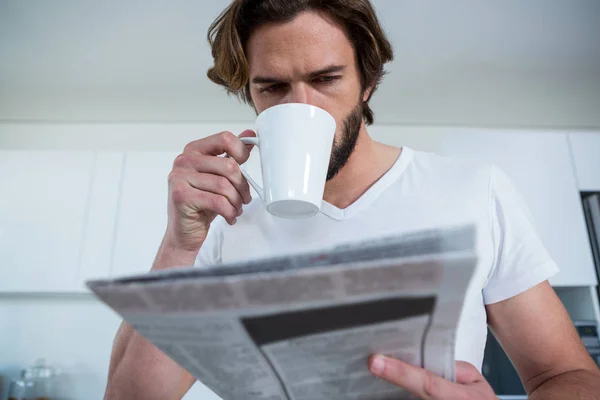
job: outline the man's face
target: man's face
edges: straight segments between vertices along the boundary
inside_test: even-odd
[[[290,22],[284,23],[262,25],[253,32],[248,41],[246,50],[250,69],[250,92],[257,114],[274,105],[286,103],[305,103],[317,106],[326,110],[335,118],[337,128],[327,180],[332,179],[346,162],[352,151],[362,123],[362,101],[366,100],[368,93],[362,93],[360,78],[353,47],[342,26],[332,18],[325,14],[314,12],[307,12],[299,15]]]

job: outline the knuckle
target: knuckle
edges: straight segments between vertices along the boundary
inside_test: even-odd
[[[236,218],[237,213],[227,198],[221,196],[220,202],[220,206],[221,214],[224,217],[229,220],[232,220]]]
[[[224,131],[218,134],[220,138],[224,148],[230,151],[234,148],[234,142],[236,139],[235,135],[233,133],[226,131]]]
[[[233,143],[236,138],[234,134],[228,131],[224,131],[219,134],[222,142],[224,143],[227,148]]]
[[[439,381],[435,375],[431,372],[427,371],[424,378],[423,387],[424,394],[426,395],[426,398],[432,398],[438,395],[439,389]]]
[[[207,198],[207,203],[210,209],[220,214],[220,209],[219,196],[209,196],[211,197]]]
[[[227,208],[227,201],[225,197],[218,195],[217,196],[213,196],[212,205],[214,210],[218,212],[220,214],[224,216],[226,212]]]
[[[183,154],[179,154],[175,159],[173,165],[174,168],[181,168],[186,166],[188,162],[188,157],[185,155],[187,154],[181,153]]]
[[[229,214],[230,214],[231,205],[227,198],[223,197],[225,196],[220,196],[220,197],[219,201],[221,210],[223,210],[224,213]]]
[[[187,199],[187,191],[185,185],[177,184],[173,186],[171,195],[174,203],[176,204],[180,204],[184,203]]]
[[[192,152],[195,144],[195,142],[190,142],[184,147],[183,154]]]
[[[239,168],[238,164],[237,163],[234,159],[230,158],[226,158],[225,168],[227,173],[230,175],[235,175]]]
[[[217,177],[216,182],[216,188],[219,192],[223,193],[224,192],[229,188],[230,184],[227,178],[223,177]]]
[[[238,209],[242,207],[243,203],[241,197],[236,193],[234,197],[233,198],[234,206]]]
[[[179,174],[175,171],[171,171],[168,176],[167,179],[169,186],[173,186],[175,184],[179,181]]]

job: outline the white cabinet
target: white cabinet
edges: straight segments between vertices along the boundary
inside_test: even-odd
[[[165,232],[167,223],[168,175],[172,168],[173,162],[178,153],[170,152],[127,152],[123,172],[121,193],[118,214],[112,270],[111,276],[119,276],[146,272],[150,270],[161,241]]]
[[[46,151],[12,151],[0,151],[0,292],[65,292],[74,290],[80,261],[84,231],[95,156],[93,152]]]
[[[472,134],[454,135],[447,145],[449,155],[467,157],[496,164],[506,172],[526,201],[534,218],[538,232],[547,249],[559,266],[560,272],[550,280],[554,286],[581,286],[596,285],[597,281],[579,193],[572,169],[567,137],[563,134],[522,132],[500,133],[481,132]]]
[[[527,203],[535,221],[537,230],[548,251],[559,266],[561,272],[551,279],[551,283],[556,286],[591,286],[597,283],[581,202],[571,163],[567,135],[547,132],[516,131],[504,132],[480,130],[418,129],[405,131],[400,134],[384,129],[377,131],[377,137],[386,142],[398,145],[417,143],[418,148],[456,158],[469,159],[498,165],[511,179]]]
[[[0,292],[87,292],[83,282],[89,279],[148,272],[151,267],[167,225],[167,179],[177,152],[127,152],[43,151],[0,150]],[[597,283],[578,190],[600,190],[600,134],[563,134],[540,132],[433,129],[419,128],[373,127],[371,132],[375,138],[394,145],[406,145],[454,157],[472,159],[497,164],[509,175],[529,205],[541,237],[549,251],[561,268],[561,273],[550,281],[556,286],[589,286]],[[260,179],[258,156],[255,151],[247,167],[255,178]]]
[[[575,133],[569,135],[569,138],[575,171],[578,183],[579,190],[584,191],[600,191],[600,133]]]
[[[105,278],[109,277],[112,263],[116,221],[121,185],[121,179],[123,170],[124,152],[99,152],[96,156],[93,173],[92,183],[89,192],[89,201],[83,238],[81,262],[78,271],[76,282],[76,291],[88,292],[85,282],[90,279]]]

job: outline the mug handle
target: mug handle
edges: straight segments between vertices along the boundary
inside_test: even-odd
[[[260,198],[264,201],[263,188],[258,185],[250,176],[241,165],[240,170],[242,174],[249,183],[258,194]],[[248,145],[253,145],[259,147],[259,141],[257,137],[243,137],[239,139],[245,144]]]

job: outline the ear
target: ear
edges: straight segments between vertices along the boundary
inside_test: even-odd
[[[366,102],[370,97],[373,89],[373,86],[368,86],[370,87],[367,87],[363,94],[362,98],[362,102]]]

